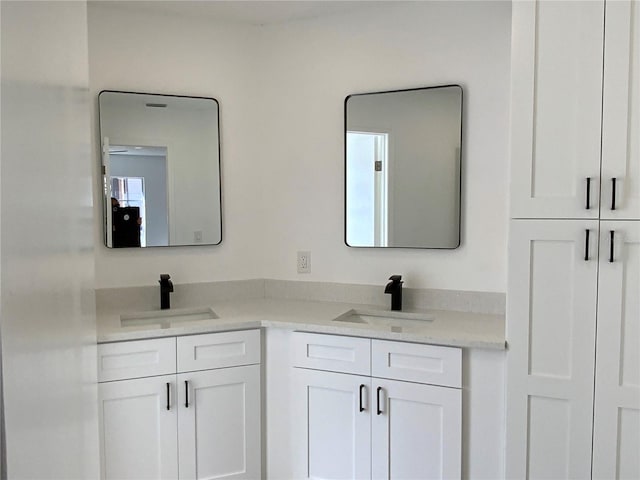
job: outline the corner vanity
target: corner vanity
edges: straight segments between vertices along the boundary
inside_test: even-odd
[[[463,354],[464,350],[499,351],[505,349],[503,316],[443,310],[392,312],[378,306],[290,299],[256,298],[244,300],[212,301],[212,306],[151,312],[128,312],[99,315],[98,368],[102,479],[151,478],[171,479],[232,478],[252,479],[265,478],[461,478],[463,465],[463,401]]]

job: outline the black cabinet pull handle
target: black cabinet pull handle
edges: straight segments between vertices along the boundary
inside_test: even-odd
[[[378,415],[382,414],[382,411],[380,407],[381,402],[380,401],[380,394],[382,390],[382,387],[377,387],[377,415]]]
[[[362,395],[364,388],[365,390],[365,385],[363,384],[361,384],[359,388],[359,412],[363,412],[365,409],[363,405],[363,399]]]
[[[616,177],[612,178],[612,191],[611,206],[611,210],[616,210],[616,183],[617,179],[615,178]]]
[[[614,262],[614,232],[612,229],[610,232],[610,245],[609,262],[612,263]]]
[[[588,229],[586,229],[585,234],[585,254],[584,259],[585,261],[589,261],[589,244],[590,230]]]
[[[170,410],[170,384],[168,381],[166,384],[166,390],[167,400],[166,409],[169,410]]]
[[[185,380],[185,408],[188,408],[189,406],[189,388],[188,381]]]
[[[590,201],[591,181],[591,177],[587,177],[586,180],[586,204],[585,206],[586,210],[590,210]]]

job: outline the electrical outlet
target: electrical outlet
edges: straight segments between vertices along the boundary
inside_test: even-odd
[[[311,253],[308,251],[297,251],[297,273],[311,273]]]

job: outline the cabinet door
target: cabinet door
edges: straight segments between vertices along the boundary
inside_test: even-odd
[[[452,388],[373,378],[372,383],[373,394],[372,427],[372,478],[377,479],[410,480],[433,479],[456,479],[461,477],[461,390]]]
[[[597,283],[597,267],[598,221],[513,220],[510,225],[509,268],[509,292],[507,304],[507,407],[506,478],[589,478],[591,460]],[[588,251],[586,238],[587,230],[589,234]]]
[[[178,475],[177,414],[175,391],[175,374],[157,377],[118,381],[99,384],[99,416],[101,447],[101,476],[103,480],[112,479],[125,480],[160,479],[175,480]]]
[[[598,303],[598,320],[594,432],[593,479],[640,479],[640,268],[640,222],[601,222],[600,259]],[[614,232],[613,253],[611,249],[611,232]]]
[[[261,458],[260,365],[244,366],[182,374],[178,374],[179,430],[179,439],[180,479],[257,479],[261,477]]]
[[[370,441],[371,425],[370,377],[295,368],[293,372],[294,376],[294,411],[295,425],[293,458],[296,462],[296,478],[315,479],[371,479],[371,445]]]
[[[513,218],[597,218],[600,161],[603,41],[604,1],[519,1],[513,2],[511,146],[511,184],[511,213]]]
[[[601,217],[608,219],[640,219],[640,16],[640,3],[636,1],[618,0],[606,2],[606,25],[603,114],[602,159],[602,200]]]

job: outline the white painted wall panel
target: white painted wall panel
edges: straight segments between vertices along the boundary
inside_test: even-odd
[[[257,28],[213,22],[206,19],[137,11],[112,4],[89,5],[91,93],[110,88],[215,96],[220,100],[224,234],[223,245],[214,247],[144,251],[108,251],[99,245],[96,255],[98,287],[154,284],[159,271],[169,271],[179,283],[263,277],[368,284],[379,284],[393,272],[402,272],[410,287],[495,291],[506,290],[507,147],[509,86],[510,2],[382,2],[367,9]],[[343,100],[352,93],[453,83],[461,83],[465,89],[463,154],[462,247],[454,251],[349,249],[343,244]],[[296,274],[296,250],[313,250],[313,272],[303,278]],[[100,221],[94,224],[96,240],[102,238]]]
[[[3,2],[1,6],[2,80],[1,252],[1,306],[3,370],[8,478],[17,479],[51,478],[90,479],[98,477],[98,455],[93,242],[88,87],[86,3],[82,2]]]
[[[260,149],[269,155],[263,165],[264,196],[260,208],[264,223],[266,260],[264,271],[273,278],[291,280],[337,281],[348,283],[380,284],[392,273],[402,273],[408,287],[503,291],[506,287],[507,154],[509,123],[509,67],[511,6],[509,2],[379,2],[377,8],[340,15],[264,27],[260,67],[268,73],[262,84],[259,111],[263,112],[263,128],[258,132]],[[453,251],[356,249],[344,246],[344,210],[343,101],[348,94],[460,82],[465,90],[463,129],[462,246]],[[295,251],[311,250],[314,258],[311,275],[296,275]]]
[[[258,166],[268,162],[264,151],[256,140],[256,133],[262,126],[255,100],[261,94],[259,73],[254,62],[257,27],[218,23],[209,18],[138,11],[134,2],[90,2],[88,9],[90,60],[90,78],[93,113],[92,121],[94,178],[94,236],[96,243],[96,286],[100,288],[155,284],[160,273],[169,272],[175,284],[254,278],[262,278],[263,233],[257,207],[261,178]],[[104,89],[213,97],[220,101],[221,168],[223,217],[223,239],[221,245],[146,250],[142,252],[128,249],[110,250],[103,246],[102,205],[98,167],[99,142],[97,96]]]

